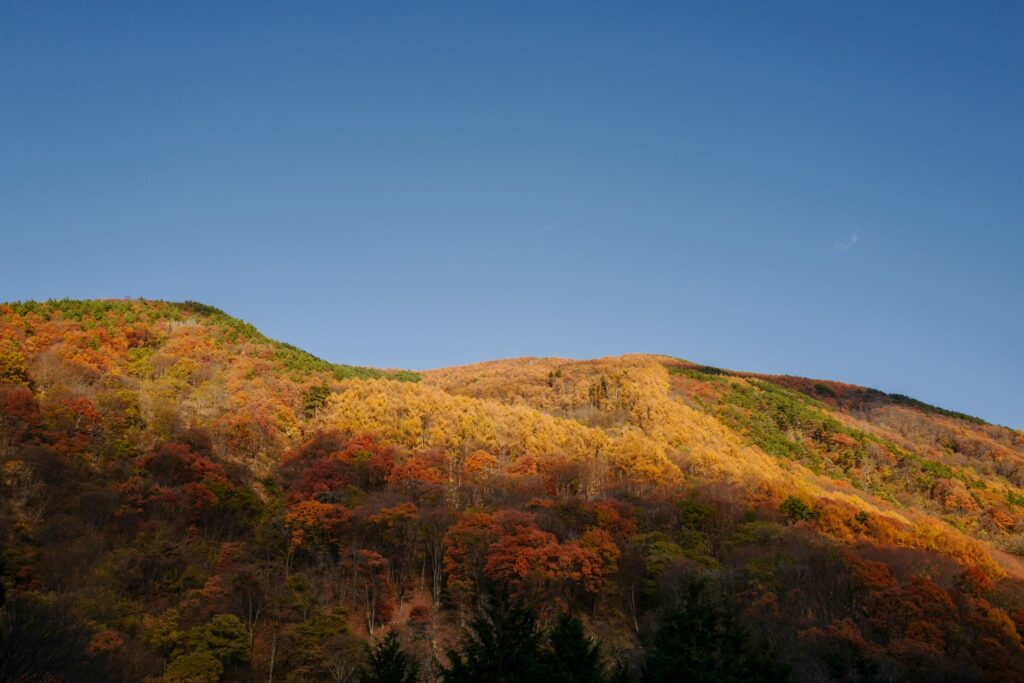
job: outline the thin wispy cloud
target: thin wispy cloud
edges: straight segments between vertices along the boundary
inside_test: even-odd
[[[856,246],[859,241],[859,236],[856,232],[851,234],[849,240],[842,242],[838,242],[834,244],[834,250],[849,250]]]

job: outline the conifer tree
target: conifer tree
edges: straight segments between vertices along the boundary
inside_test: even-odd
[[[688,594],[682,605],[663,619],[644,667],[644,680],[648,683],[743,683],[761,681],[774,683],[789,680],[787,669],[763,648],[759,647],[724,601],[711,595],[703,582],[695,582],[688,589]]]
[[[373,648],[367,647],[367,660],[360,672],[359,683],[415,683],[417,679],[418,669],[411,656],[402,649],[395,633],[391,631]]]
[[[450,667],[442,672],[442,680],[446,683],[466,683],[478,681],[489,681],[493,683],[511,683],[522,681],[545,679],[541,658],[541,634],[537,627],[535,614],[532,609],[511,601],[503,593],[484,599],[480,615],[471,622],[463,641],[461,653],[454,651],[449,652]]]
[[[601,660],[600,645],[586,638],[582,624],[578,618],[567,613],[561,615],[549,635],[549,647],[541,654],[545,680],[563,683],[599,683],[606,679],[604,669]]]

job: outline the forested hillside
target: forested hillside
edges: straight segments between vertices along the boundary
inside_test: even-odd
[[[333,681],[1024,680],[1024,434],[900,396],[840,383],[728,371],[668,357],[635,355],[586,361],[546,358],[513,359],[419,373],[332,364],[278,341],[210,306],[139,300],[0,304],[0,681]]]

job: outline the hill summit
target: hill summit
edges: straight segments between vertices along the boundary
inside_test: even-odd
[[[428,371],[388,370],[334,364],[276,340],[215,308],[192,302],[63,300],[0,305],[0,680],[349,680],[387,661],[425,680],[512,680],[555,669],[570,658],[567,641],[592,635],[591,680],[674,680],[698,670],[719,680],[894,680],[909,677],[1018,680],[1024,655],[1024,433],[898,395],[836,382],[723,370],[667,356],[632,355],[590,360],[519,358]],[[523,652],[486,652],[496,631],[520,627]]]

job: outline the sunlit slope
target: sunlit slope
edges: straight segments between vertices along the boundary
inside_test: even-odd
[[[935,539],[969,536],[1012,550],[1021,542],[1016,530],[1024,527],[1024,494],[1015,477],[1021,434],[983,424],[900,397],[887,397],[870,412],[815,398],[797,390],[792,381],[729,372],[659,356],[634,355],[586,361],[546,358],[513,359],[424,372],[426,384],[458,394],[532,408],[600,430],[613,440],[636,434],[655,445],[687,477],[708,481],[720,479],[767,499],[795,491],[836,507],[835,534],[855,538],[865,531],[848,521],[860,509],[880,513],[899,530],[901,544],[930,546],[949,542]],[[973,458],[936,445],[951,434],[975,449]]]
[[[709,412],[775,456],[797,460],[833,479],[843,481],[903,508],[919,509],[973,535],[1016,549],[1024,526],[1024,434],[900,396],[839,383],[788,377],[745,375],[678,364],[670,367],[676,392],[687,401]]]
[[[572,419],[557,417],[522,403],[508,405],[494,399],[481,399],[453,394],[432,386],[382,380],[350,383],[331,398],[319,425],[347,432],[372,431],[407,449],[441,447],[468,453],[483,449],[509,467],[519,467],[522,460],[564,458],[613,468],[616,477],[629,481],[637,492],[651,491],[652,487],[681,483],[687,475],[697,474],[737,485],[753,481],[780,480],[784,477],[778,463],[745,445],[721,425],[690,409],[667,402],[637,402],[637,418],[611,428],[589,426]]]
[[[491,362],[424,373],[426,384],[452,393],[511,406],[525,406],[567,422],[584,425],[603,434],[622,451],[637,450],[656,453],[673,464],[682,474],[721,478],[736,484],[784,479],[780,464],[747,444],[715,420],[669,396],[669,375],[657,356],[632,355],[591,361],[533,358]]]
[[[583,496],[599,495],[611,485],[622,485],[639,497],[698,487],[721,487],[744,501],[774,509],[788,496],[797,495],[820,507],[816,525],[842,540],[870,539],[952,552],[977,563],[989,563],[972,538],[1015,552],[1024,523],[1022,435],[913,402],[843,385],[724,372],[663,356],[633,355],[585,361],[545,358],[514,359],[432,371],[416,374],[332,364],[286,344],[270,340],[249,325],[208,306],[147,301],[60,301],[0,305],[0,362],[7,381],[29,383],[48,422],[67,431],[69,440],[88,426],[97,463],[116,461],[120,454],[147,449],[189,428],[205,429],[219,455],[261,474],[310,434],[326,428],[349,434],[371,432],[409,452],[439,447],[453,454],[458,469],[474,456],[503,478],[541,473],[553,487],[552,471],[577,473],[563,477]]]
[[[60,301],[0,304],[0,374],[5,382],[30,384],[46,412],[57,413],[86,405],[97,425],[112,434],[104,458],[148,447],[189,426],[211,430],[218,452],[265,470],[302,432],[306,416],[317,408],[314,387],[326,394],[350,380],[383,377],[417,381],[418,374],[329,363],[291,345],[269,339],[252,326],[217,309],[194,302],[177,303],[142,300]],[[68,416],[79,424],[88,424],[82,417]]]

